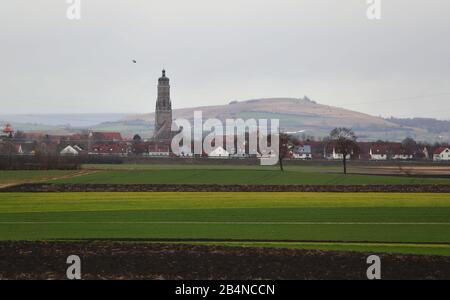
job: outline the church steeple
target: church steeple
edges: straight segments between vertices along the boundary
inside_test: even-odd
[[[166,77],[166,71],[164,68],[162,71],[162,77],[159,78],[160,85],[161,83],[162,82],[166,82],[164,83],[168,85],[169,83],[169,79],[170,78]]]
[[[154,136],[156,140],[163,140],[171,138],[172,112],[172,106],[170,96],[170,79],[166,75],[166,71],[164,68],[162,71],[162,76],[158,82],[158,95],[156,105],[155,128],[155,132]]]

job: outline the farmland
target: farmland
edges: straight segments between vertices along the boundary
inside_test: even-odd
[[[197,192],[159,192],[147,193],[106,191],[87,193],[0,193],[0,240],[8,241],[17,240],[115,240],[195,244],[208,245],[306,249],[439,255],[450,256],[450,194],[440,193],[323,193]],[[317,165],[308,163],[304,165],[288,165],[283,173],[277,167],[212,165],[163,165],[153,164],[84,165],[81,171],[0,171],[0,186],[24,183],[82,184],[164,184],[177,184],[263,185],[356,185],[450,185],[450,177],[436,176],[436,172],[447,172],[444,167],[423,166],[417,169],[434,175],[420,174],[409,176],[400,174],[403,169],[396,166],[384,166],[382,172],[372,175],[365,173],[380,171],[373,167],[350,165],[350,175],[343,176],[339,165]]]
[[[60,193],[56,194],[34,193],[2,193],[0,197],[0,240],[75,240],[95,239],[179,243],[194,243],[236,246],[260,246],[267,247],[356,251],[445,255],[450,256],[450,194],[370,193],[366,194],[310,193]]]
[[[30,182],[34,182],[54,180],[55,178],[59,178],[76,174],[79,172],[71,171],[60,171],[56,170],[46,171],[34,170],[32,171],[0,171],[0,186],[5,185],[25,183]]]
[[[312,169],[293,168],[288,169],[284,172],[271,168],[264,168],[260,169],[256,168],[210,168],[206,167],[202,168],[181,167],[177,168],[156,168],[146,170],[140,169],[135,170],[121,169],[98,170],[94,173],[87,174],[83,176],[62,179],[52,180],[53,183],[88,184],[245,184],[268,185],[375,185],[384,184],[397,185],[409,184],[413,185],[422,184],[450,184],[450,178],[430,178],[399,176],[381,176],[350,174],[346,176],[335,172],[327,172],[320,168]]]
[[[223,165],[170,165],[148,164],[84,165],[83,170],[77,171],[0,171],[0,186],[13,184],[42,182],[72,184],[214,184],[229,185],[233,184],[256,185],[395,185],[450,184],[450,179],[447,175],[450,169],[436,166],[424,167],[412,167],[422,172],[410,177],[411,170],[405,174],[400,172],[407,167],[400,168],[396,166],[378,168],[363,166],[349,166],[350,175],[345,176],[341,174],[341,167],[337,165],[317,165],[305,162],[305,165],[285,166],[285,172],[281,172],[277,166],[268,167],[239,165],[235,166]]]

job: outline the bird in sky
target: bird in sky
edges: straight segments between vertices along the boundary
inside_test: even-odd
[[[136,60],[132,60],[132,61],[135,65],[137,62]]]

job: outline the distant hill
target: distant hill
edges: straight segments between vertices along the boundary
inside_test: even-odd
[[[105,124],[108,122],[117,122],[114,124],[121,124],[123,119],[128,115],[124,114],[0,114],[0,128],[7,123],[11,123],[15,131],[38,132],[54,135],[68,135],[81,131],[79,130],[105,126],[100,124]]]
[[[32,127],[32,125],[37,125],[54,126],[59,128],[64,127],[84,127],[93,126],[105,122],[114,122],[119,121],[126,117],[126,114],[98,114],[90,113],[88,114],[15,114],[0,114],[0,120],[4,122],[13,122],[17,124],[21,124],[25,127]]]
[[[424,129],[434,134],[439,135],[450,131],[450,121],[431,119],[433,118],[407,118],[401,119],[392,117],[392,118],[386,120],[401,126],[420,128]]]
[[[183,118],[193,121],[194,111],[202,111],[204,120],[210,118],[216,118],[223,121],[229,118],[256,119],[279,119],[282,131],[296,131],[305,130],[304,136],[325,137],[334,127],[349,127],[354,129],[360,140],[371,141],[382,139],[383,140],[400,141],[407,137],[411,137],[419,141],[426,141],[430,142],[450,140],[450,121],[441,121],[433,119],[418,118],[414,119],[385,119],[341,108],[319,104],[306,97],[298,99],[290,98],[281,98],[259,99],[243,101],[233,101],[226,105],[208,106],[173,110],[173,118]],[[17,117],[11,116],[4,117],[0,115],[0,122],[11,121],[15,128],[21,130],[45,131],[51,133],[63,134],[86,129],[101,131],[120,131],[123,136],[131,137],[136,133],[147,139],[153,135],[154,113],[136,115],[110,114],[39,115],[30,115]]]
[[[348,127],[353,128],[361,140],[376,140],[380,139],[400,141],[407,137],[411,137],[421,140],[435,141],[441,133],[435,133],[430,136],[430,131],[414,126],[409,126],[378,117],[341,108],[319,104],[306,97],[300,99],[286,98],[257,99],[238,102],[234,101],[226,105],[179,109],[173,111],[174,119],[179,118],[184,118],[193,121],[193,112],[200,109],[203,113],[203,118],[216,118],[223,121],[228,118],[238,118],[247,119],[252,118],[259,119],[263,118],[268,119],[273,118],[280,119],[280,126],[283,131],[293,131],[306,130],[305,135],[309,136],[322,137],[327,136],[332,129],[336,127]],[[127,122],[139,120],[147,122],[150,124],[154,124],[154,113],[149,114],[129,116],[124,120]]]

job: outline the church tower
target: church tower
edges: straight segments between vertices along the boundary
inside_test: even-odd
[[[158,85],[158,95],[156,104],[155,121],[155,127],[154,136],[155,140],[159,141],[168,140],[172,138],[171,128],[172,126],[172,108],[170,96],[170,81],[168,77],[166,77],[166,72],[164,69],[162,72],[162,76],[159,80]]]

